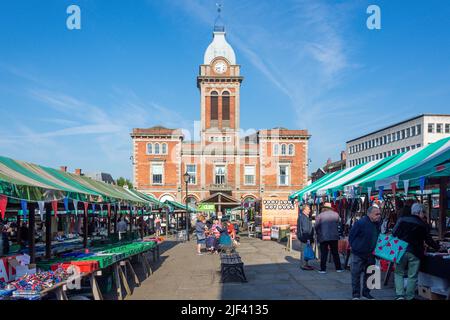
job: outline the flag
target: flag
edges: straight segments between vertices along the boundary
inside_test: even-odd
[[[8,198],[6,196],[2,195],[0,195],[0,204],[1,218],[4,219],[5,217],[6,211],[8,200]]]
[[[41,220],[43,220],[43,215],[45,211],[45,202],[43,201],[38,201],[39,212],[41,217]]]
[[[424,193],[426,178],[427,177],[421,177],[420,180],[420,189],[422,194]]]
[[[380,186],[379,189],[379,200],[383,200],[383,196],[384,186]]]
[[[80,201],[77,200],[73,200],[74,209],[75,211],[75,215],[79,214],[78,213],[77,210],[78,206],[78,202]]]
[[[52,201],[52,208],[54,212],[54,216],[57,217],[58,209],[58,201],[54,200],[56,201]]]
[[[25,220],[27,213],[27,201],[25,200],[21,200],[21,204],[22,212]]]
[[[70,211],[69,210],[69,200],[66,196],[64,199],[64,207],[66,212]]]
[[[405,193],[407,195],[409,187],[409,180],[405,180],[403,181]]]

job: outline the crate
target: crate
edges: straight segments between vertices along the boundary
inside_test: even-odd
[[[428,300],[445,300],[445,297],[438,294],[432,292],[430,287],[420,286],[418,286],[418,292],[419,296]]]

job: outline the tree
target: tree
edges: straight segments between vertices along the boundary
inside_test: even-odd
[[[131,181],[128,179],[123,178],[125,177],[121,177],[117,179],[116,182],[118,186],[122,187],[126,185],[127,185],[129,189],[133,189],[133,185]]]

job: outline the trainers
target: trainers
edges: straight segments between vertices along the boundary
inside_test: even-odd
[[[326,274],[328,272],[321,270],[319,270],[318,273],[322,274]]]
[[[405,300],[405,298],[401,296],[397,297],[396,296],[395,300]]]
[[[368,300],[377,300],[369,293],[365,294],[363,294],[363,297]]]
[[[204,254],[202,253],[197,253],[198,256],[202,256]]]
[[[353,296],[352,300],[360,300],[360,296]]]
[[[335,271],[338,273],[341,273],[346,271],[342,269],[341,269]]]

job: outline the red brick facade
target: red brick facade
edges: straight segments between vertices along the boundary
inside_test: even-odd
[[[307,130],[290,130],[284,129],[260,130],[256,134],[246,137],[240,137],[240,89],[243,79],[240,75],[240,66],[231,64],[225,57],[217,56],[208,64],[201,65],[197,83],[200,91],[201,137],[199,142],[185,141],[180,129],[169,129],[161,127],[146,129],[134,129],[132,133],[134,160],[134,184],[138,190],[163,200],[170,198],[184,203],[186,194],[183,176],[189,165],[195,176],[189,185],[189,197],[192,202],[201,202],[219,193],[228,199],[233,199],[239,202],[247,198],[259,199],[270,196],[287,196],[293,192],[306,186],[307,176],[308,142],[309,138]],[[218,210],[224,209],[219,205]]]

